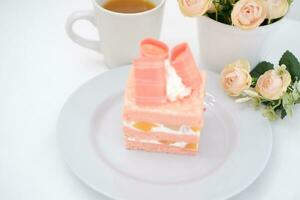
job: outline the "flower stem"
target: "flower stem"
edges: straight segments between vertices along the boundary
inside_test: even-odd
[[[272,23],[272,19],[268,19],[268,25]]]
[[[272,107],[274,110],[279,106],[281,105],[282,101],[281,99],[280,99],[277,104]]]
[[[215,18],[217,22],[218,20],[218,16],[219,8],[219,4],[215,4],[216,9]]]

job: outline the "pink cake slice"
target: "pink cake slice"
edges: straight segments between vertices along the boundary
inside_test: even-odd
[[[166,64],[168,56],[168,47],[162,42],[151,39],[147,39],[141,42],[141,57],[134,61],[132,70],[129,72],[129,76],[125,92],[123,114],[123,125],[126,147],[133,150],[142,150],[156,152],[161,152],[183,154],[197,154],[199,146],[200,134],[203,125],[204,95],[205,78],[205,73],[198,69],[188,45],[184,43],[179,45],[174,48],[171,54],[170,65]],[[167,91],[170,86],[183,87],[189,92],[188,95],[180,97],[176,96],[176,100],[168,98]],[[173,76],[177,76],[182,82],[176,85],[170,85],[167,88],[166,76],[170,75],[165,71],[170,68],[173,68],[174,73]]]

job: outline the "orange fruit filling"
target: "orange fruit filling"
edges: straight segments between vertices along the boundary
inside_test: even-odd
[[[190,143],[186,145],[185,148],[185,149],[190,150],[197,150],[198,146],[197,144]]]
[[[152,123],[144,122],[136,122],[133,126],[137,129],[141,130],[145,132],[147,132],[152,131],[150,130],[154,127],[156,127],[158,126]]]
[[[199,132],[200,130],[200,128],[196,127],[194,127],[190,128],[195,132]]]

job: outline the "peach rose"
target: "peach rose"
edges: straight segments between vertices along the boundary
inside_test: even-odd
[[[209,13],[213,13],[217,12],[216,5],[215,7],[214,3],[211,2],[209,8],[207,12]],[[219,7],[220,7],[220,6],[219,5]]]
[[[249,73],[250,69],[250,63],[246,60],[239,60],[235,62],[226,66],[221,73],[221,83],[225,91],[231,96],[239,96],[244,90],[249,89],[250,85],[251,85],[252,79]]]
[[[242,29],[247,29],[245,30],[253,29],[259,26],[266,19],[267,13],[267,6],[265,1],[263,0],[240,0],[235,4],[231,14],[231,17],[233,25],[238,27]]]
[[[263,97],[269,100],[277,100],[281,98],[283,94],[287,91],[287,89],[291,82],[291,77],[288,71],[286,70],[284,65],[282,65],[279,70],[271,70],[267,71],[262,75],[259,78],[256,85],[256,91]]]
[[[267,18],[271,20],[272,19],[276,19],[285,16],[286,13],[288,12],[289,6],[288,0],[265,0],[267,3],[268,7]]]
[[[212,5],[212,0],[178,0],[179,6],[182,13],[186,16],[191,16],[189,17],[197,16],[201,16],[205,14]]]

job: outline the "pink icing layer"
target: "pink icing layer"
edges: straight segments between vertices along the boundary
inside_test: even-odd
[[[199,151],[194,151],[182,148],[171,146],[163,144],[153,144],[143,143],[132,141],[130,141],[126,140],[126,148],[130,150],[142,150],[152,152],[163,152],[167,153],[180,154],[195,155]]]
[[[124,106],[123,115],[123,119],[129,121],[142,121],[146,122],[167,124],[174,125],[186,125],[198,127],[202,124],[203,119],[204,98],[204,94],[205,74],[201,71],[197,72],[201,75],[201,82],[198,90],[193,91],[191,95],[179,101],[171,102],[168,101],[162,104],[158,105],[140,105],[136,103],[135,96],[135,82],[132,70],[129,75],[127,86],[125,91]]]
[[[158,141],[163,140],[163,141],[180,142],[184,142],[197,144],[199,141],[200,134],[199,136],[185,135],[177,135],[159,132],[153,133],[148,133],[132,129],[127,127],[123,127],[124,133],[125,131],[125,136],[128,137],[134,138],[138,140],[154,140]]]
[[[203,81],[200,73],[199,72],[198,68],[191,51],[187,43],[183,43],[178,45],[172,50],[171,57],[171,63],[172,65],[175,69],[177,73],[182,79],[183,83],[188,87],[190,87],[194,89],[199,89],[200,86]]]
[[[141,51],[141,56],[144,57],[154,58],[167,59],[168,57],[169,51],[168,46],[164,43],[160,41],[150,38],[146,38],[148,39],[143,40],[140,45]]]
[[[152,105],[164,103],[166,100],[166,78],[165,65],[163,60],[159,59],[151,58],[147,58],[143,57],[133,61],[133,71],[135,79],[134,78],[135,96],[135,100],[138,104],[145,105]]]

